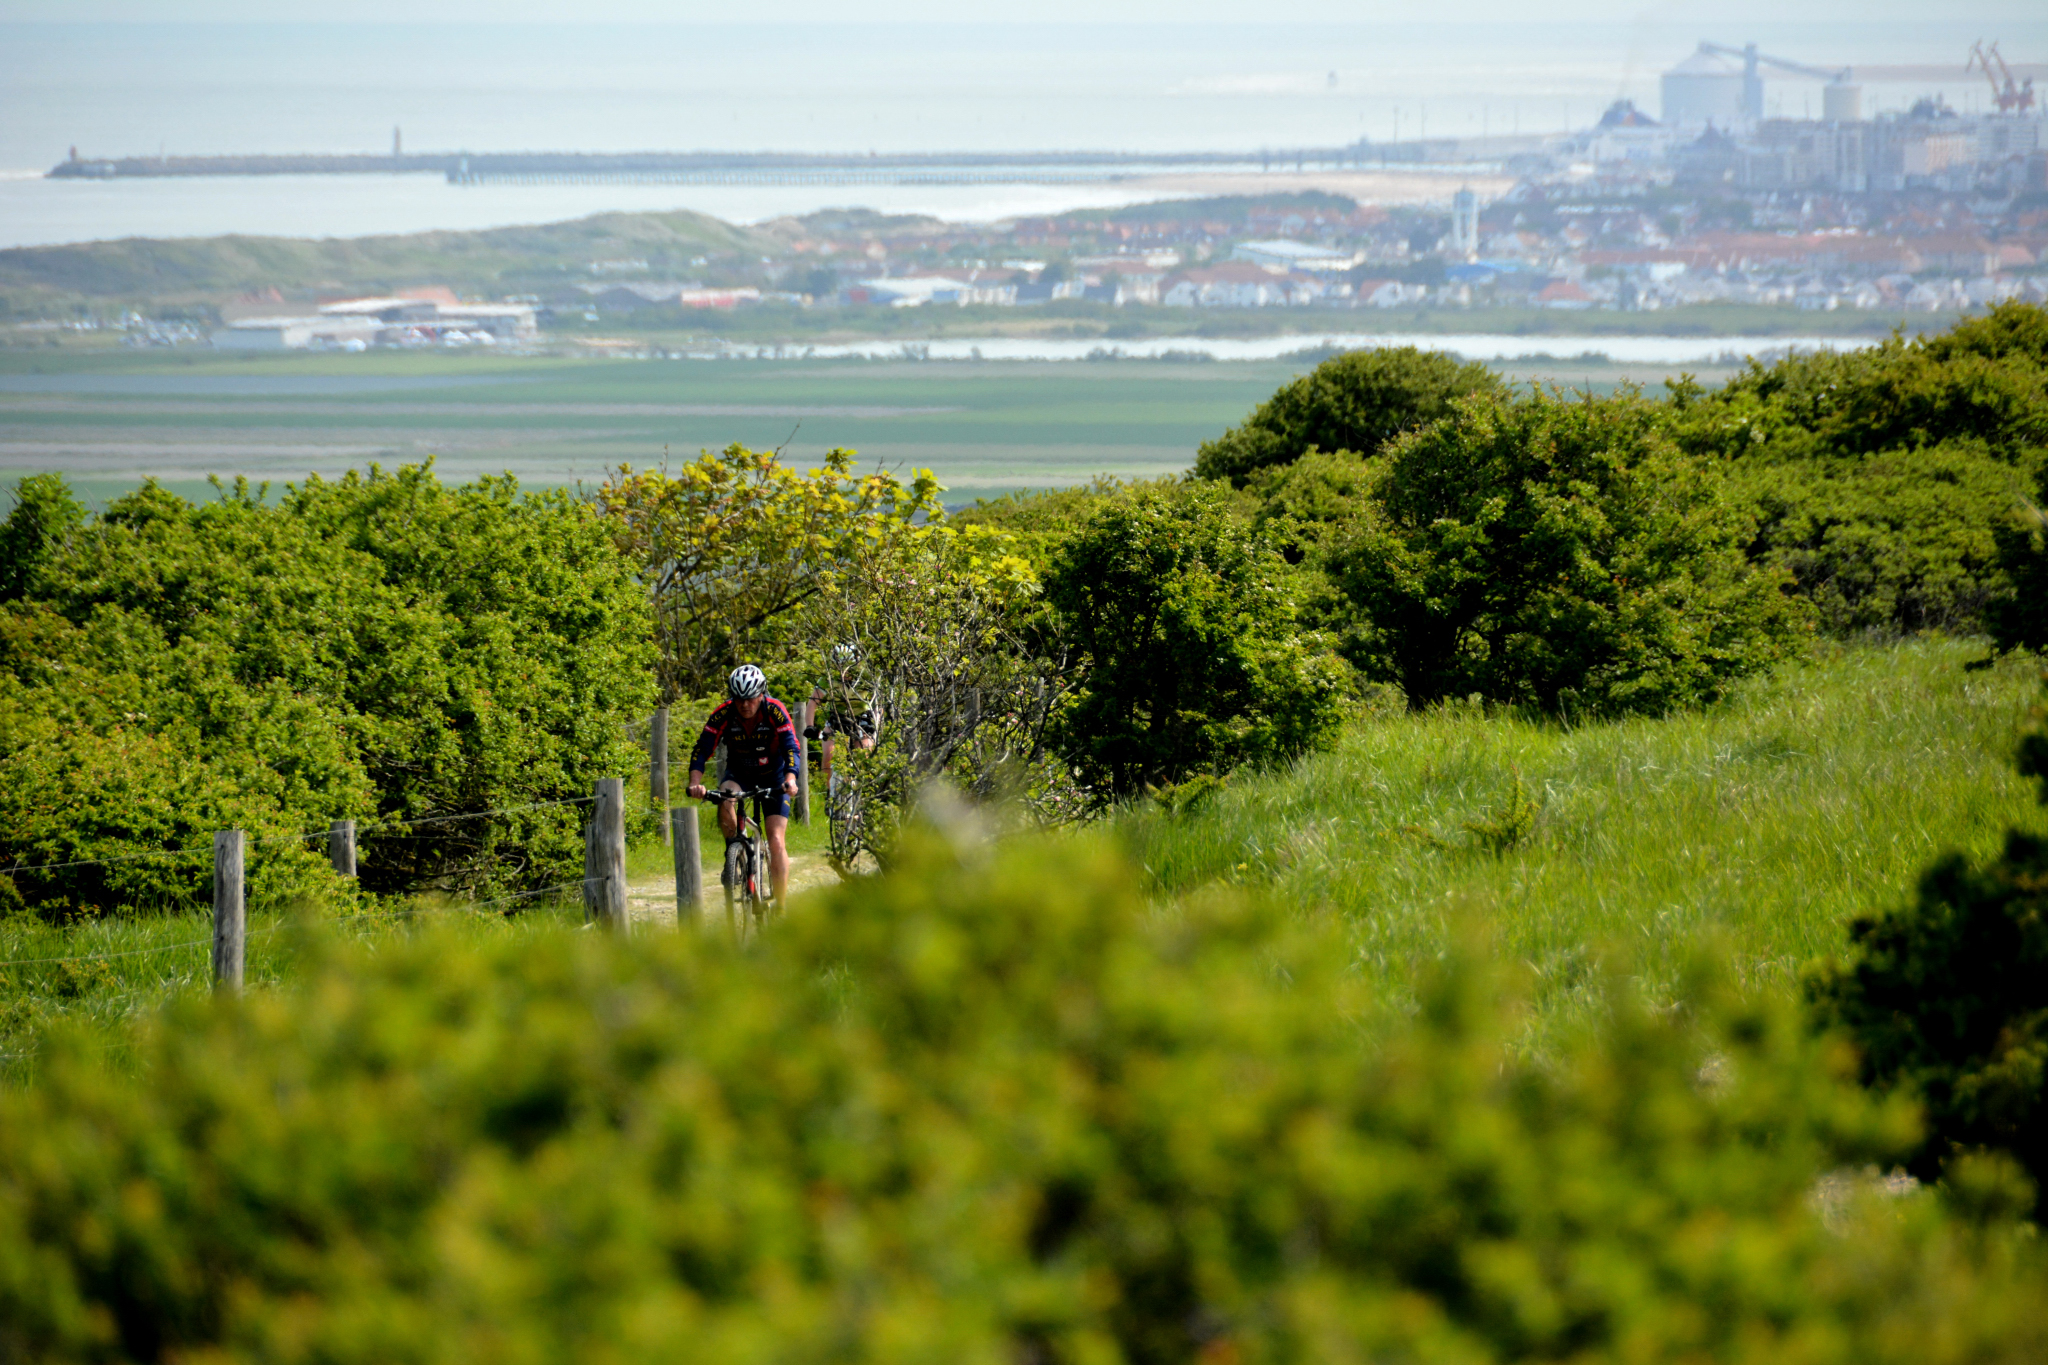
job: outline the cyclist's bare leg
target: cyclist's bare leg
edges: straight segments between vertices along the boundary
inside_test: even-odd
[[[735,799],[729,798],[719,802],[718,813],[719,825],[724,838],[729,842],[737,838],[739,834],[740,816],[740,803]],[[736,793],[744,790],[739,783],[729,780],[720,784],[720,792]]]
[[[771,814],[765,816],[766,836],[769,850],[768,859],[770,880],[775,899],[779,902],[786,900],[789,872],[789,858],[786,847],[787,817]]]

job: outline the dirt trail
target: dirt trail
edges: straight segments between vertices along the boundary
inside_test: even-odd
[[[628,915],[632,922],[667,925],[674,922],[676,908],[674,876],[670,875],[636,879],[628,884]],[[821,855],[793,855],[791,861],[790,893],[793,898],[803,892],[838,883],[837,875]],[[722,892],[718,884],[717,873],[714,869],[706,871],[703,909],[707,919],[722,914]]]

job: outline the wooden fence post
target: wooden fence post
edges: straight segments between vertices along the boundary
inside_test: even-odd
[[[677,925],[694,924],[702,918],[702,869],[698,804],[692,801],[668,811],[673,834],[672,838],[676,893]]]
[[[216,831],[214,838],[214,903],[212,957],[213,978],[216,989],[239,990],[244,980],[246,926],[244,891],[244,836],[241,830]]]
[[[342,819],[331,822],[329,838],[329,853],[331,866],[337,874],[354,879],[357,875],[356,827],[354,819]]]
[[[609,778],[596,781],[592,817],[587,829],[584,891],[587,918],[614,930],[623,931],[629,927],[627,921],[623,779]]]
[[[650,727],[650,792],[653,805],[658,810],[666,810],[670,797],[669,770],[669,707],[659,707],[653,714]],[[665,842],[672,839],[668,821],[664,820],[662,832]]]
[[[807,826],[810,822],[810,782],[808,764],[810,742],[802,733],[814,724],[815,710],[815,697],[804,700],[799,710],[797,743],[798,751],[797,773],[798,785],[794,814],[799,821]]]

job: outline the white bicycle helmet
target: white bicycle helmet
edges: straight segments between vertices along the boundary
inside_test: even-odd
[[[743,664],[732,671],[728,680],[728,692],[731,699],[738,700],[766,696],[767,684],[763,671],[751,664]]]
[[[858,662],[860,655],[858,647],[852,643],[842,643],[835,646],[833,650],[833,661],[836,666],[843,668],[849,667]]]

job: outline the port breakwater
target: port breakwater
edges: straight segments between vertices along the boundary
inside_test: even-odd
[[[1473,150],[1448,141],[1222,152],[1145,153],[1105,151],[1060,152],[819,154],[774,152],[513,153],[293,154],[71,158],[47,171],[49,178],[96,180],[136,178],[375,174],[380,175],[439,174],[452,185],[617,183],[624,184],[1045,184],[1102,182],[1192,170],[1228,173],[1359,170],[1390,166],[1422,167],[1453,161]]]

